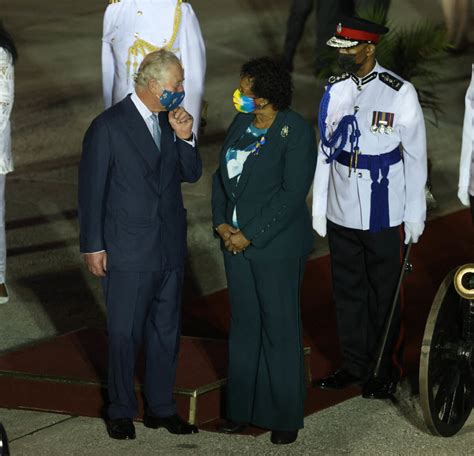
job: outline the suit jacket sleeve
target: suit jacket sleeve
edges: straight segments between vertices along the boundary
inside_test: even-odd
[[[213,226],[216,227],[224,223],[227,223],[226,218],[226,214],[227,198],[223,184],[221,171],[219,166],[216,171],[212,177],[212,197],[211,201],[212,207],[212,214]]]
[[[196,143],[194,146],[176,137],[176,144],[178,152],[180,164],[180,173],[182,182],[194,183],[202,176],[202,163]]]
[[[302,210],[306,203],[306,199],[314,174],[317,156],[317,149],[314,130],[309,123],[302,121],[299,127],[294,127],[294,131],[289,137],[283,180],[280,188],[266,205],[261,208],[260,213],[244,226],[241,230],[246,238],[252,241],[252,245],[258,248],[264,247],[293,220],[298,211]]]
[[[84,137],[82,154],[79,167],[79,180],[78,193],[80,233],[80,251],[84,253],[97,252],[105,249],[103,234],[105,210],[105,200],[108,177],[112,161],[108,130],[103,120],[97,119],[91,124]]]
[[[186,96],[183,105],[188,112],[192,115],[194,119],[193,130],[195,135],[198,135],[201,118],[201,108],[204,89],[204,83],[206,68],[206,52],[204,42],[198,20],[190,4],[186,3],[181,3],[182,17],[182,21],[180,29],[180,36],[181,58],[184,70],[185,78],[184,87],[185,85]]]
[[[401,123],[401,127],[400,131],[403,150],[403,157],[405,180],[405,209],[403,221],[415,223],[421,223],[425,221],[426,217],[426,207],[425,186],[427,179],[427,163],[426,134],[423,113],[417,97],[416,91],[412,84],[405,82],[407,92],[403,99],[403,105],[400,111],[404,113]]]

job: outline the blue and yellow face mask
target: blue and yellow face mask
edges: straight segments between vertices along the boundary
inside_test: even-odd
[[[244,95],[243,95],[241,91],[237,88],[233,94],[233,102],[235,109],[239,112],[246,113],[250,113],[254,112],[257,106],[254,98]]]

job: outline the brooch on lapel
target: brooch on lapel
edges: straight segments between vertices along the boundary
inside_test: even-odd
[[[382,133],[389,134],[393,133],[394,113],[389,113],[383,112],[373,111],[371,131],[375,133]]]
[[[285,126],[283,126],[280,133],[283,138],[288,136],[289,132],[289,128],[286,124]]]

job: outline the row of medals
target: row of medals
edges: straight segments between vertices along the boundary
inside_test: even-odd
[[[392,134],[393,133],[393,129],[394,128],[389,125],[387,125],[387,122],[381,121],[380,120],[378,125],[372,125],[370,130],[374,133],[388,134]]]

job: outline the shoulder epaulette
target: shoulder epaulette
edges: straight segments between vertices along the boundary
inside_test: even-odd
[[[109,0],[109,5],[111,4],[120,3],[121,0]]]
[[[379,79],[384,83],[389,86],[393,89],[397,91],[399,91],[402,86],[403,86],[404,82],[387,72],[381,72],[383,73],[379,73]]]
[[[349,73],[344,73],[340,75],[334,75],[330,77],[329,76],[328,83],[330,84],[334,84],[340,82],[349,78]]]

